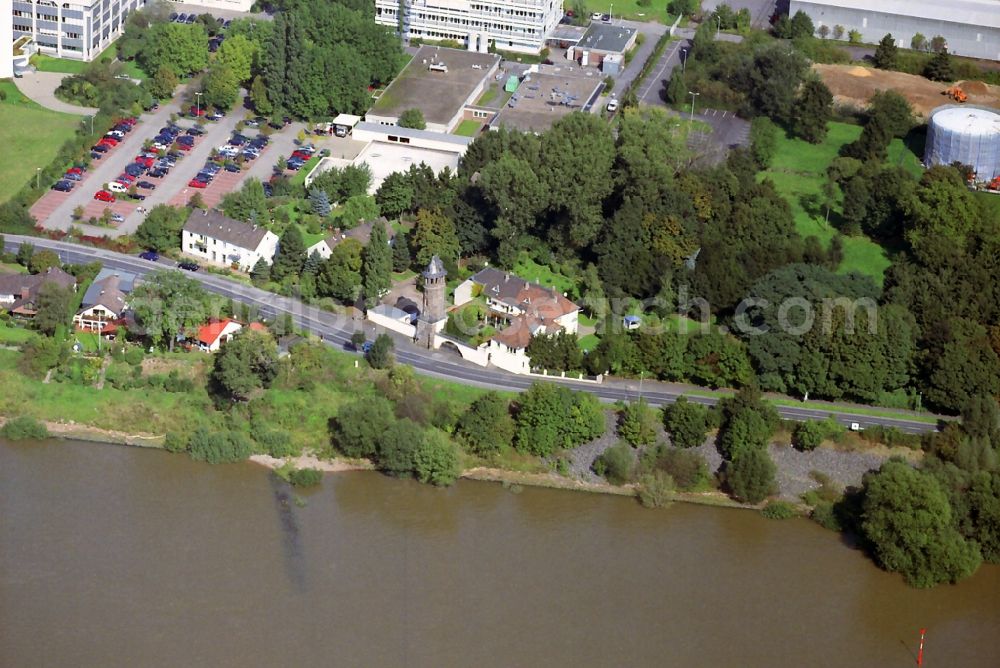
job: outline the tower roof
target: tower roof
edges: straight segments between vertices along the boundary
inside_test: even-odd
[[[427,279],[435,279],[444,278],[447,274],[442,261],[437,255],[433,255],[426,269],[421,274]]]

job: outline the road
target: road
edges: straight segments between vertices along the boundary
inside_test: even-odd
[[[293,299],[277,295],[218,276],[200,272],[189,275],[202,283],[206,290],[255,309],[260,317],[268,319],[289,315],[296,327],[321,337],[327,344],[350,350],[350,336],[360,326],[347,315],[326,312]],[[485,368],[465,362],[456,355],[440,351],[427,351],[400,337],[396,337],[396,360],[412,366],[419,373],[464,384],[500,390],[523,391],[537,378],[515,375],[492,368]],[[707,405],[716,404],[717,398],[689,394],[704,389],[692,386],[654,382],[608,380],[601,384],[552,377],[555,382],[568,384],[579,390],[589,392],[606,402],[634,399],[640,395],[652,405],[661,405],[672,402],[683,394],[692,401]],[[152,271],[172,267],[172,262],[161,260],[162,264],[156,264],[134,257],[104,250],[38,238],[5,235],[6,250],[15,251],[21,242],[30,242],[37,247],[55,250],[64,262],[79,263],[99,260],[107,267],[125,270],[144,275]],[[934,430],[936,426],[914,418],[915,414],[902,411],[884,411],[894,417],[874,416],[852,412],[852,407],[829,404],[828,411],[814,406],[777,406],[782,418],[793,420],[823,419],[831,415],[846,426],[855,422],[865,427],[878,425],[897,428],[908,433],[921,433]]]

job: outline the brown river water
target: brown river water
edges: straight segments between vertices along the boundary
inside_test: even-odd
[[[158,451],[64,441],[0,445],[0,667],[73,666],[357,666],[361,667],[530,666],[914,666],[919,628],[928,628],[924,666],[1000,666],[1000,567],[984,567],[968,581],[927,591],[910,589],[896,576],[882,572],[840,537],[805,520],[769,521],[752,512],[679,504],[665,511],[650,511],[625,498],[532,488],[516,493],[491,483],[461,482],[446,491],[370,473],[330,474],[316,492],[303,493],[304,506],[266,470],[253,464],[210,466]]]

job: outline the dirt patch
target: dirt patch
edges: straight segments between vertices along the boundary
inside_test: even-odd
[[[952,103],[951,99],[943,94],[950,84],[931,81],[920,76],[897,72],[845,65],[815,64],[813,68],[832,92],[836,103],[864,108],[873,94],[878,91],[893,89],[905,96],[911,103],[918,114],[926,119],[931,111],[939,106]],[[990,107],[1000,108],[1000,88],[977,81],[962,81],[957,83],[969,96],[968,103]]]
[[[198,376],[199,372],[203,365],[204,360],[186,360],[157,357],[148,357],[143,359],[141,364],[143,376],[156,375],[166,375],[175,370],[182,377],[194,378]]]

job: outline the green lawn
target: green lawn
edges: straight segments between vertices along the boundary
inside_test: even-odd
[[[89,63],[77,60],[62,58],[58,58],[39,53],[31,57],[31,63],[35,66],[38,71],[72,74],[79,74],[86,68]]]
[[[318,155],[314,155],[290,178],[290,182],[295,185],[304,185],[305,179],[315,166],[322,158]]]
[[[460,136],[475,137],[480,131],[482,125],[479,121],[471,120],[463,120],[458,126],[454,133]]]
[[[589,334],[579,338],[578,343],[579,348],[584,351],[589,351],[595,348],[598,344],[600,340],[595,334]]]
[[[37,336],[35,332],[25,328],[17,327],[2,323],[0,326],[0,345],[20,345]]]
[[[585,0],[584,4],[587,9],[588,15],[595,12],[608,13],[612,12],[615,19],[621,18],[638,21],[656,21],[669,26],[676,19],[676,15],[670,14],[666,9],[668,2],[654,2],[644,7],[636,0],[617,0],[613,3],[606,0]],[[564,6],[568,10],[574,8],[571,3]]]
[[[826,245],[836,233],[834,226],[826,224],[825,211],[816,216],[806,210],[803,199],[811,195],[821,195],[827,167],[837,155],[841,146],[854,140],[860,135],[861,130],[859,126],[842,123],[830,123],[828,134],[824,142],[818,145],[780,135],[777,150],[771,167],[763,175],[774,181],[778,190],[788,201],[791,206],[797,230],[803,237],[816,236]],[[856,271],[871,276],[880,283],[890,261],[885,249],[866,237],[844,237],[844,258],[839,268],[840,272]],[[908,159],[906,148],[900,140],[894,140],[891,154],[896,160],[910,168],[914,157]]]
[[[0,203],[7,201],[30,179],[35,177],[36,169],[47,166],[55,157],[62,144],[73,136],[79,122],[79,117],[48,110],[25,98],[15,89],[14,93],[9,92],[6,81],[3,90],[8,91],[7,99],[0,103],[0,144],[7,159],[0,161]]]
[[[298,225],[306,248],[308,248],[329,236],[329,232],[325,231],[313,234],[309,233],[304,225]]]
[[[526,254],[522,254],[511,271],[521,278],[538,283],[543,286],[549,288],[554,286],[558,291],[564,293],[575,292],[575,281],[561,274],[554,273],[548,266],[542,265],[530,258]]]

